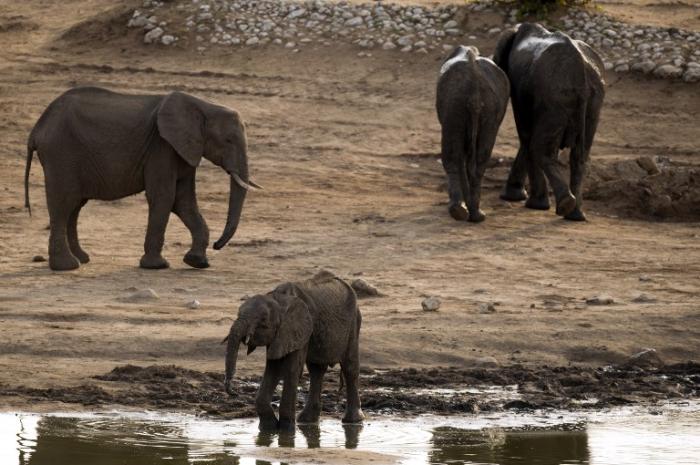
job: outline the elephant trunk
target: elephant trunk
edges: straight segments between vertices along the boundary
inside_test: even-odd
[[[237,320],[232,327],[228,336],[225,364],[225,376],[224,383],[226,392],[230,395],[235,395],[232,385],[232,380],[235,373],[239,347],[246,332],[240,320]]]
[[[234,235],[238,226],[240,219],[244,202],[246,196],[247,190],[242,184],[237,181],[238,176],[234,172],[231,176],[230,185],[230,194],[227,221],[223,232],[220,238],[214,243],[213,248],[218,250],[224,247]]]

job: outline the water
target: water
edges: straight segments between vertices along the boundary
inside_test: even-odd
[[[178,465],[182,464],[261,465],[292,463],[374,464],[395,463],[407,465],[428,464],[471,464],[530,465],[591,464],[599,465],[650,464],[696,465],[700,463],[700,403],[680,403],[657,407],[631,407],[592,413],[552,412],[484,414],[464,417],[424,416],[413,418],[377,417],[362,426],[344,426],[336,419],[326,419],[318,426],[299,427],[294,435],[260,434],[255,420],[221,421],[186,415],[154,413],[65,414],[48,415],[0,413],[0,465]]]

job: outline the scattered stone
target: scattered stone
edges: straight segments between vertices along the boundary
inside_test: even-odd
[[[600,296],[596,296],[589,298],[588,297],[585,302],[588,305],[594,306],[611,305],[616,303],[612,297],[602,295]]]
[[[36,255],[32,258],[32,262],[45,262],[47,261],[45,257],[41,255]]]
[[[170,45],[176,41],[176,38],[172,35],[168,34],[161,36],[161,43],[164,45]]]
[[[479,367],[488,368],[495,368],[500,366],[500,364],[496,358],[491,356],[486,356],[478,358],[474,361],[474,365]]]
[[[655,162],[652,158],[647,156],[637,158],[637,162],[640,167],[644,169],[650,175],[655,175],[660,173],[660,170]]]
[[[478,307],[479,313],[486,314],[493,313],[497,312],[495,306],[491,303],[487,303],[483,302],[478,304]]]
[[[159,298],[158,294],[151,288],[139,290],[129,296],[122,299],[123,301],[130,302],[148,301],[153,300],[158,300]]]
[[[639,277],[639,281],[644,282],[652,282],[653,280],[650,276],[646,275],[642,275]]]
[[[387,41],[382,45],[382,49],[387,50],[392,50],[398,47],[391,41]]]
[[[144,43],[146,44],[150,44],[155,42],[162,36],[164,32],[163,29],[159,27],[155,27],[147,33],[145,34],[144,39]]]
[[[436,311],[440,308],[441,304],[441,300],[437,297],[428,297],[421,302],[422,309],[425,311],[429,312]]]
[[[665,364],[658,354],[656,350],[652,348],[647,348],[631,356],[624,362],[623,366],[630,368],[633,367],[646,369],[651,368],[662,368]]]
[[[662,65],[656,68],[653,73],[658,77],[665,78],[677,78],[682,76],[683,72],[682,68],[675,66],[671,64],[665,64],[667,65]]]
[[[358,297],[373,297],[380,296],[380,294],[376,287],[370,284],[363,279],[359,278],[352,281],[351,286],[355,291]]]
[[[195,300],[189,301],[186,305],[186,307],[190,309],[197,309],[200,307],[200,303],[198,300],[194,299]]]
[[[646,294],[641,294],[636,297],[632,299],[632,302],[637,303],[656,303],[657,299],[650,296]]]

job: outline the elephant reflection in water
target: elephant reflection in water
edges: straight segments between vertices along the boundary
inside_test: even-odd
[[[277,444],[281,447],[295,447],[295,431],[286,431],[282,430],[278,432],[261,431],[256,438],[256,446],[263,447],[269,447],[273,445],[275,437],[279,436]],[[302,433],[309,449],[321,448],[321,430],[318,424],[308,424],[301,424],[297,427]],[[343,428],[345,437],[345,449],[356,449],[359,443],[359,437],[363,427],[361,424],[343,424]]]
[[[492,463],[502,465],[520,465],[524,463],[542,465],[558,465],[562,463],[588,463],[590,457],[587,433],[583,431],[523,431],[485,430],[474,431],[448,427],[433,429],[432,448],[429,454],[430,464],[454,463]]]

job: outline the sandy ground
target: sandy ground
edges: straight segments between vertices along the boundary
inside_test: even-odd
[[[482,202],[488,220],[480,225],[456,223],[447,216],[444,175],[435,155],[439,152],[439,129],[433,107],[436,74],[441,57],[377,51],[372,58],[357,58],[354,47],[309,48],[296,55],[270,48],[198,55],[186,51],[142,46],[136,32],[122,33],[122,21],[83,25],[91,39],[61,38],[72,25],[96,16],[111,18],[114,2],[105,0],[29,1],[0,3],[0,269],[0,385],[42,388],[81,385],[119,365],[170,364],[208,372],[223,372],[223,347],[218,343],[227,332],[242,296],[269,290],[281,281],[306,278],[324,267],[350,279],[360,276],[378,287],[385,297],[361,300],[363,366],[377,368],[500,365],[600,366],[619,362],[643,348],[652,347],[669,364],[698,358],[700,346],[700,244],[699,203],[690,203],[689,221],[660,220],[634,203],[618,202],[634,193],[606,190],[611,196],[586,203],[589,223],[567,223],[550,212],[535,212],[499,200],[497,195],[518,144],[511,112],[505,118],[494,153],[494,167],[487,172]],[[210,253],[211,269],[192,270],[180,261],[189,246],[188,232],[175,216],[170,220],[164,254],[174,266],[169,270],[147,271],[137,268],[148,211],[143,194],[112,203],[90,202],[83,210],[79,225],[81,240],[93,261],[76,272],[54,273],[31,257],[47,254],[48,224],[41,169],[36,162],[31,177],[32,218],[23,209],[22,181],[27,134],[46,105],[68,87],[92,83],[131,93],[183,90],[239,110],[249,123],[251,173],[267,190],[249,195],[238,234],[225,250]],[[668,156],[686,175],[700,166],[700,86],[608,74],[608,92],[591,163],[603,171],[642,156]],[[213,236],[219,235],[225,219],[229,179],[217,168],[206,162],[198,172],[198,199]],[[657,7],[632,0],[607,6],[646,21]],[[241,375],[258,374],[265,356],[260,350],[240,362]],[[154,301],[130,303],[122,299],[143,288],[153,288],[161,298]],[[438,312],[424,313],[419,302],[428,295],[438,295],[444,303]],[[613,297],[613,305],[587,306],[585,299],[601,295]],[[6,399],[5,408],[41,408],[20,398]],[[692,21],[679,14],[678,26],[697,25],[697,13]],[[184,305],[194,298],[202,303],[196,311]],[[481,313],[481,303],[492,304],[494,312]],[[485,41],[481,47],[489,54],[494,41]]]

